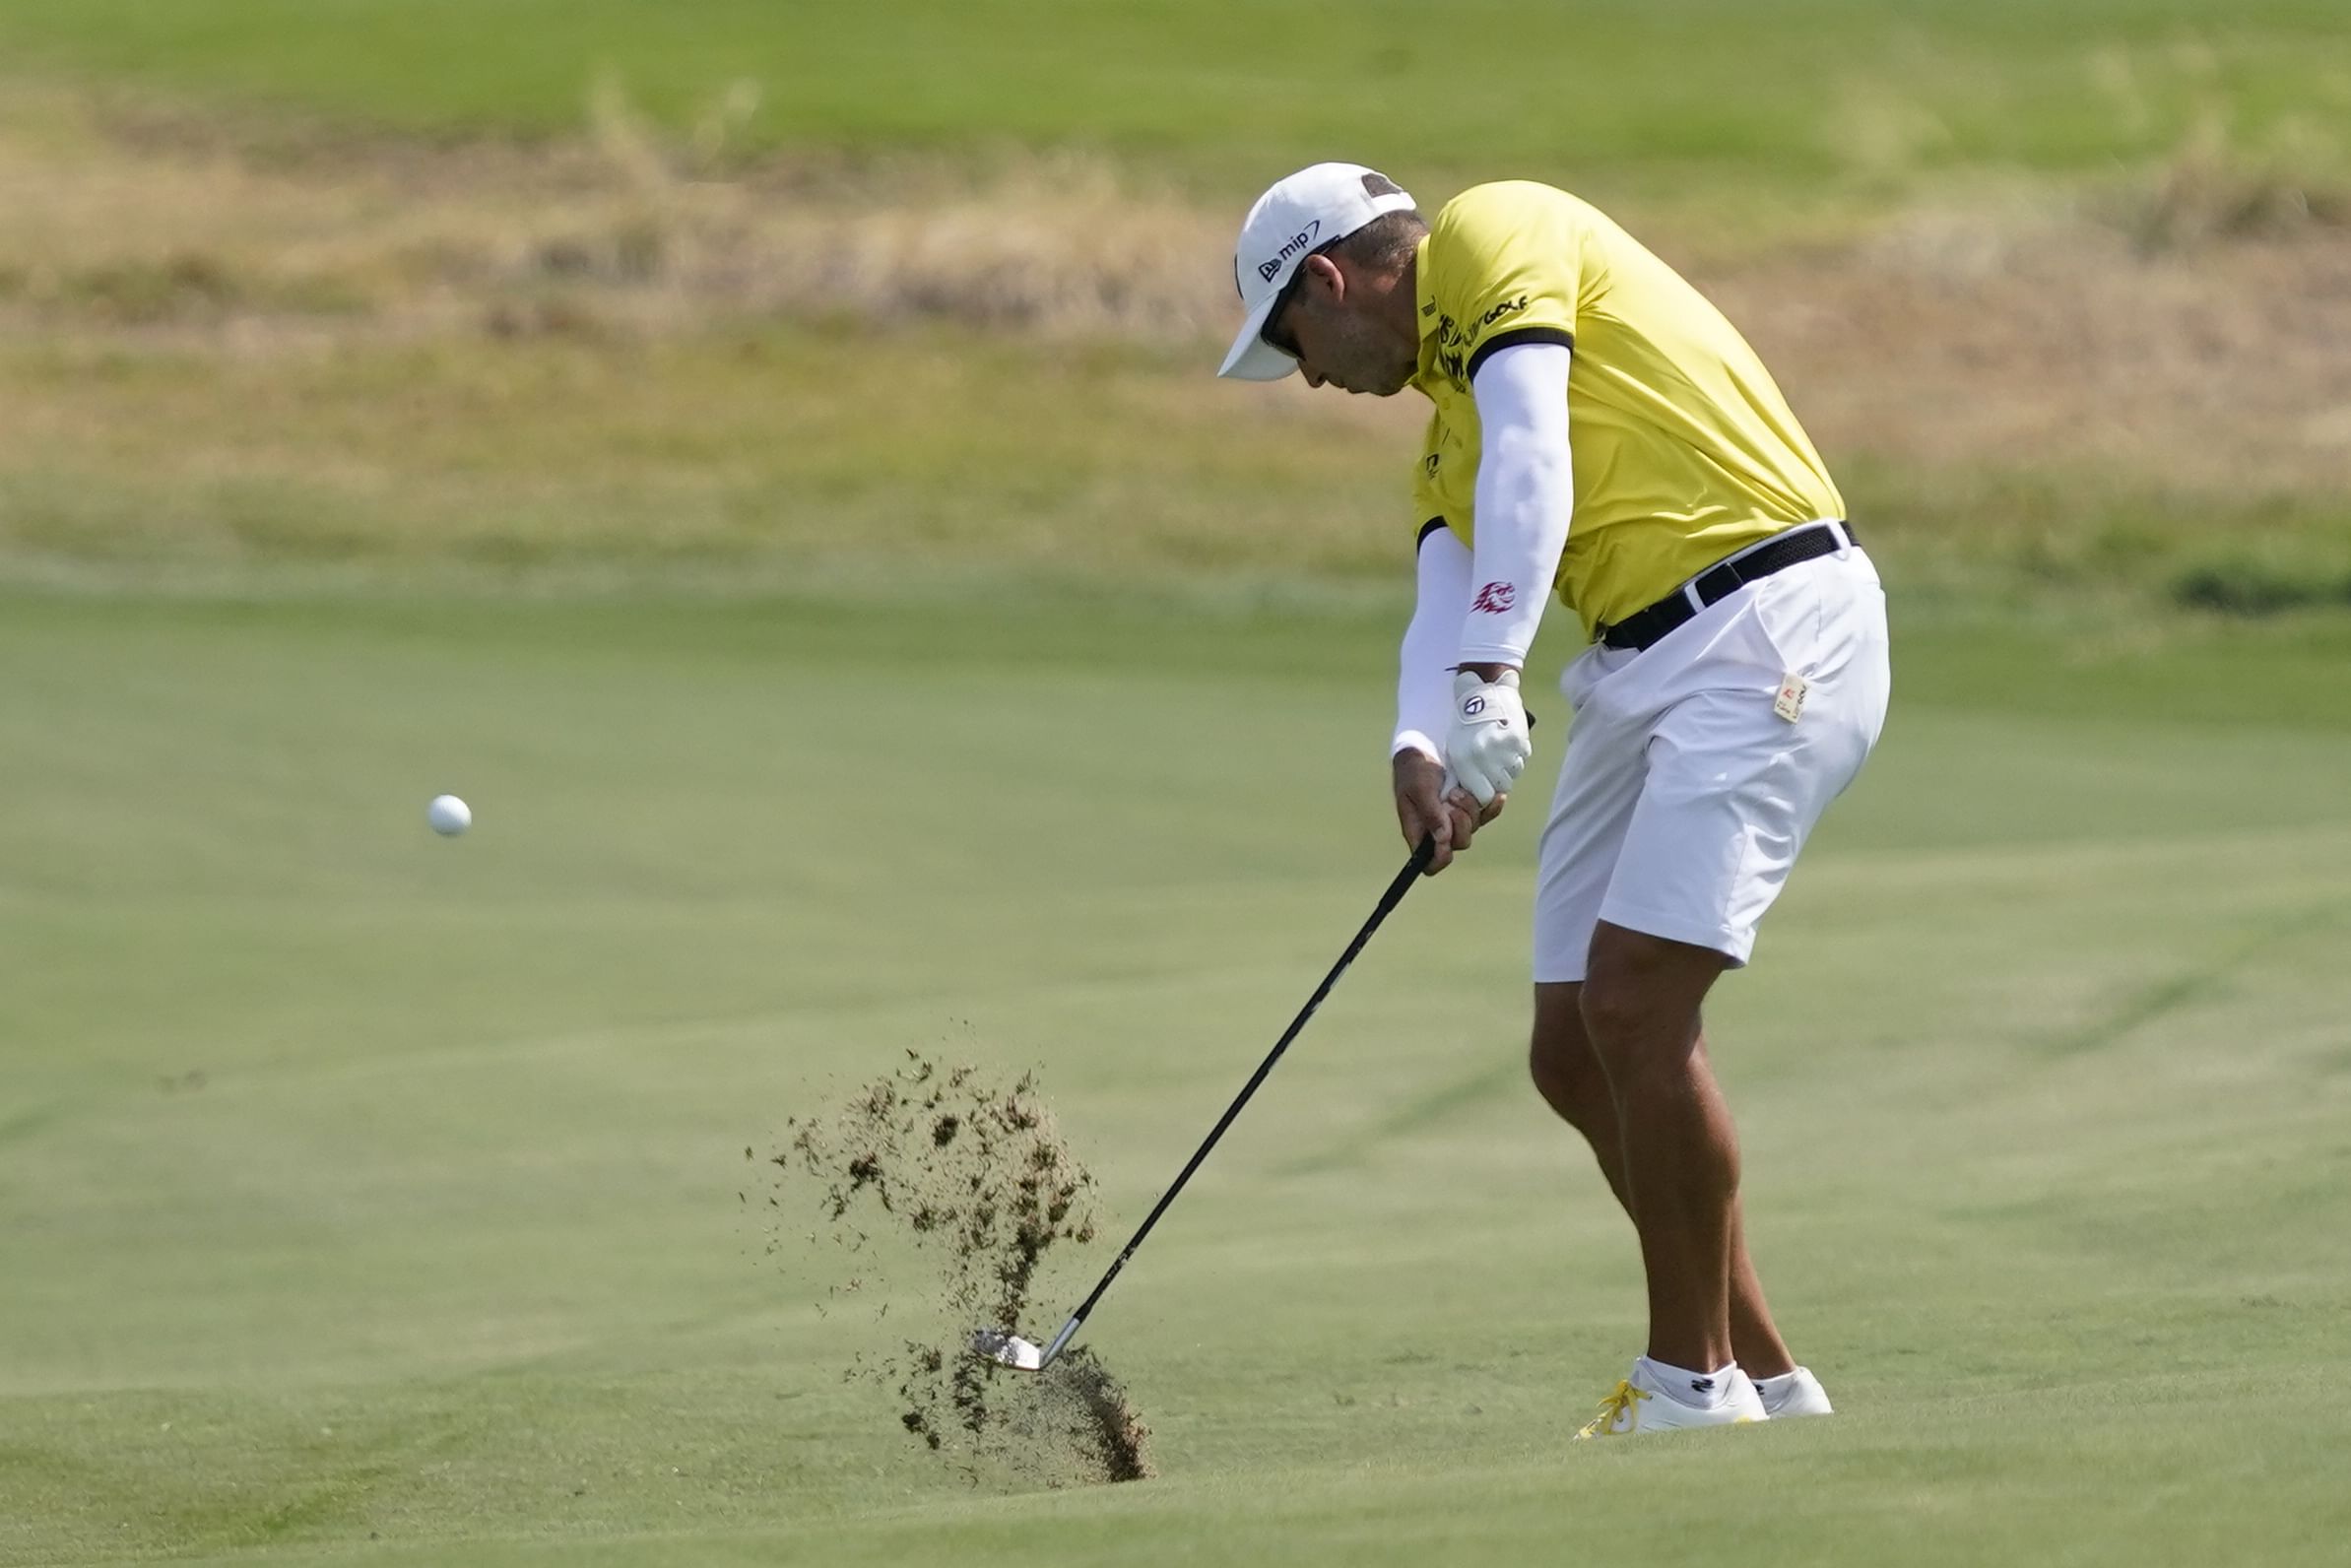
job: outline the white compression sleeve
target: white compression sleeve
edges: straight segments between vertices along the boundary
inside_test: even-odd
[[[1523,665],[1552,589],[1568,534],[1574,499],[1566,393],[1574,351],[1557,343],[1522,343],[1493,352],[1478,368],[1471,384],[1482,433],[1474,499],[1473,590],[1461,633],[1457,663]]]
[[[1444,758],[1442,740],[1451,718],[1455,651],[1469,605],[1471,552],[1451,529],[1433,524],[1421,537],[1418,549],[1416,605],[1401,645],[1398,689],[1398,719],[1390,755],[1411,747],[1442,762]]]

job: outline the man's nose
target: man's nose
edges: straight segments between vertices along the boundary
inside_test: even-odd
[[[1309,388],[1320,388],[1328,383],[1328,377],[1314,368],[1301,363],[1301,372]]]

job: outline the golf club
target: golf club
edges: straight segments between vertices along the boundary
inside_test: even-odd
[[[1433,860],[1436,845],[1432,834],[1424,837],[1381,897],[1376,908],[1230,1105],[1092,1290],[1046,1346],[1042,1347],[1007,1330],[980,1330],[973,1336],[973,1346],[979,1353],[1019,1371],[1041,1372],[1064,1351],[1116,1277],[1309,1020],[1340,976]]]

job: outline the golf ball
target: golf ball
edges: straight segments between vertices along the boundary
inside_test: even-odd
[[[471,824],[472,813],[465,801],[455,795],[443,794],[432,799],[427,808],[427,821],[433,831],[444,836],[453,836],[464,833]]]

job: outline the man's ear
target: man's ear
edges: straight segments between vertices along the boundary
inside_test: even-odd
[[[1324,294],[1333,305],[1342,302],[1347,290],[1347,277],[1334,259],[1327,254],[1315,253],[1308,256],[1302,265],[1309,271],[1308,290]]]

